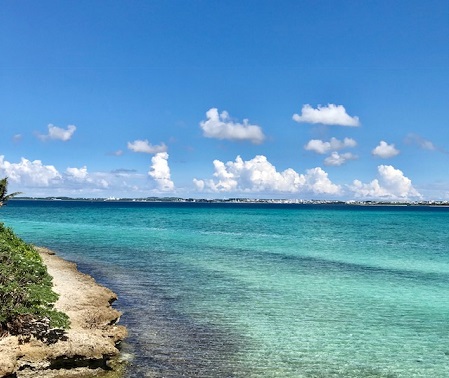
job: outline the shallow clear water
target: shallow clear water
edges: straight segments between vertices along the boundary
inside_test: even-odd
[[[0,211],[1,220],[27,241],[54,249],[63,257],[77,262],[80,268],[119,294],[117,307],[124,312],[122,323],[129,327],[130,335],[125,349],[134,356],[128,372],[129,377],[192,377],[449,377],[449,234],[446,230],[449,219],[449,208],[267,205],[128,203],[104,202],[12,201]]]

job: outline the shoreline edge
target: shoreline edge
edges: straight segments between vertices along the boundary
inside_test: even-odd
[[[124,369],[124,362],[119,362],[120,352],[120,345],[127,335],[127,328],[117,324],[122,313],[111,306],[117,299],[117,295],[109,289],[98,284],[93,277],[78,271],[76,264],[63,259],[47,248],[36,247],[48,272],[53,278],[53,289],[59,296],[54,308],[67,314],[70,320],[70,327],[66,332],[66,338],[49,345],[33,338],[29,341],[21,343],[20,336],[10,336],[0,339],[0,378],[24,378],[33,377],[44,378],[75,377],[79,378],[98,377],[121,377]]]

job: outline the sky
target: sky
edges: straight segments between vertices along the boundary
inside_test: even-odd
[[[278,0],[240,0],[94,1],[76,0],[48,1],[2,0],[0,14],[0,177],[9,177],[9,191],[20,191],[26,196],[114,197],[273,198],[358,200],[449,200],[449,2],[445,0],[364,0]]]

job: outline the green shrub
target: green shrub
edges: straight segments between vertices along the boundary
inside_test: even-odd
[[[50,328],[68,328],[69,322],[67,315],[54,309],[54,304],[59,296],[52,289],[52,278],[49,274],[38,253],[34,248],[15,235],[12,230],[0,223],[0,330],[11,332],[11,324],[21,323],[19,319],[31,319],[35,321],[46,321]]]

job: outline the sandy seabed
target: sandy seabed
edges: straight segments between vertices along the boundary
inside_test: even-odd
[[[117,324],[120,318],[121,313],[110,306],[117,298],[116,294],[95,282],[93,278],[78,271],[75,264],[62,259],[46,248],[37,248],[49,273],[53,278],[53,290],[60,295],[54,307],[69,316],[71,325],[66,335],[68,340],[60,340],[53,344],[49,345],[33,338],[28,342],[21,344],[17,336],[10,336],[0,340],[0,377],[15,377],[19,378],[36,377],[48,378],[67,377],[118,377],[123,368],[119,361],[120,352],[118,346],[127,334],[126,328]]]

